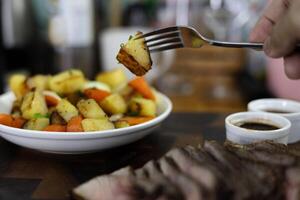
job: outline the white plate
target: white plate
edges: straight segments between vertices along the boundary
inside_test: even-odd
[[[133,142],[142,138],[150,133],[161,124],[161,123],[170,113],[172,109],[172,104],[168,97],[160,93],[158,95],[158,116],[155,118],[145,123],[129,127],[119,129],[90,132],[51,132],[28,130],[14,128],[3,125],[0,124],[0,133],[3,138],[11,142],[21,146],[46,152],[62,154],[79,154],[98,151],[115,147]],[[0,113],[9,113],[11,109],[13,101],[16,97],[10,92],[0,96]]]

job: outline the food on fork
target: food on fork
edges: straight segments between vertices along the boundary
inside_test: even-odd
[[[144,38],[136,39],[135,38],[143,34],[141,33],[143,32],[137,32],[133,37],[131,36],[126,44],[122,44],[119,52],[117,55],[117,60],[130,70],[133,73],[138,76],[142,76],[144,75],[151,69],[152,63],[149,50],[146,44],[145,45],[145,40]]]
[[[63,132],[77,132],[98,131],[118,128],[122,128],[139,124],[151,120],[157,116],[157,102],[155,90],[141,77],[137,77],[132,80],[128,80],[122,68],[100,73],[96,77],[96,81],[87,80],[83,73],[79,70],[75,69],[71,69],[52,76],[50,75],[37,75],[30,77],[23,75],[13,75],[9,82],[11,89],[15,96],[15,100],[12,104],[11,113],[4,113],[0,114],[0,124],[12,127],[33,130]]]

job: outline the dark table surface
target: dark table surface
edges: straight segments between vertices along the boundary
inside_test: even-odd
[[[84,182],[96,176],[114,171],[122,167],[129,165],[136,167],[140,167],[149,160],[159,158],[171,148],[188,145],[197,145],[204,139],[212,139],[222,142],[225,138],[225,133],[224,120],[227,114],[201,113],[173,113],[162,125],[159,129],[146,137],[134,143],[102,152],[80,155],[57,155],[44,153],[20,147],[0,139],[0,199],[11,199],[15,200],[22,199],[69,199],[69,193],[71,189]]]

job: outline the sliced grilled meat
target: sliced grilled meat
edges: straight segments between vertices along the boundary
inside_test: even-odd
[[[234,192],[232,199],[258,199],[256,198],[264,199],[269,195],[273,188],[268,185],[262,185],[260,181],[262,181],[265,179],[259,179],[259,175],[262,177],[267,178],[270,174],[268,170],[259,169],[257,165],[255,170],[261,170],[257,172],[262,174],[257,174],[253,167],[247,163],[243,163],[236,155],[228,151],[222,146],[216,142],[208,142],[210,141],[204,143],[204,149],[214,157],[218,161],[220,165],[224,166],[227,170],[223,172],[227,175],[227,179],[225,181],[230,191]],[[273,186],[271,181],[271,186]],[[252,171],[252,173],[248,172]],[[261,175],[264,174],[264,176]]]
[[[211,156],[228,170],[232,172],[232,171],[239,170],[242,166],[242,165],[238,158],[229,152],[225,150],[225,148],[221,145],[215,141],[205,141],[204,148]]]
[[[159,199],[178,200],[183,199],[182,195],[175,185],[170,182],[161,172],[158,165],[156,161],[150,161],[144,165],[140,170],[133,171],[131,167],[127,167],[117,171],[111,174],[117,176],[130,176],[133,187],[126,190],[122,190],[125,194],[129,194],[130,198],[142,199],[144,200],[151,199]]]
[[[149,161],[143,168],[146,172],[147,170],[148,178],[149,179],[142,179],[142,181],[137,180],[138,183],[141,188],[141,186],[145,189],[146,187],[147,195],[148,193],[147,198],[154,199],[161,199],[161,198],[173,200],[177,200],[184,199],[182,194],[175,184],[172,183],[161,171],[159,164],[155,161]]]
[[[179,148],[171,151],[165,155],[173,159],[176,164],[180,169],[182,172],[193,177],[196,181],[202,185],[208,190],[214,193],[217,187],[217,178],[210,169],[206,166],[202,165],[196,161],[192,159],[192,157],[183,149]]]
[[[149,174],[147,170],[146,169],[142,167],[143,168],[138,169],[134,171],[134,174],[137,179],[148,179],[149,178]]]
[[[300,157],[296,156],[284,145],[278,144],[268,141],[259,142],[247,145],[239,145],[226,141],[223,146],[213,141],[205,141],[205,143],[197,148],[190,146],[169,151],[167,154],[158,161],[150,161],[140,169],[134,170],[130,167],[124,168],[109,175],[97,177],[86,183],[74,189],[74,196],[84,199],[120,199],[124,200],[135,199],[149,200],[155,199],[164,200],[183,199],[194,200],[208,199],[206,200],[223,199],[243,200],[254,199],[268,199],[277,200],[285,198],[289,200],[300,199]]]
[[[235,154],[240,158],[242,159],[246,159],[254,162],[258,162],[269,165],[277,165],[282,167],[286,167],[295,165],[296,163],[296,157],[289,154],[285,146],[285,145],[271,143],[268,141],[263,141],[265,142],[254,143],[258,145],[257,146],[253,144],[249,145],[242,145],[244,146],[234,144],[229,142],[225,142],[225,148],[231,152]]]
[[[285,196],[286,200],[299,200],[300,198],[300,169],[299,167],[297,168],[291,168],[286,171],[286,191]]]
[[[296,159],[292,156],[287,154],[279,153],[272,153],[264,151],[260,151],[254,150],[256,151],[250,151],[250,153],[253,153],[256,159],[256,161],[264,162],[266,164],[274,165],[278,165],[283,167],[287,167],[292,166],[296,163]]]
[[[109,175],[105,176],[102,176],[94,178],[78,187],[73,190],[73,195],[75,199],[99,200],[108,200],[125,199],[123,200],[130,199],[137,199],[135,194],[135,187],[132,180],[130,176],[120,176]]]
[[[160,166],[162,170],[164,175],[168,177],[172,182],[173,183],[177,185],[177,186],[181,191],[184,195],[184,199],[189,200],[200,200],[204,199],[209,200],[205,194],[204,188],[193,179],[179,171],[176,165],[172,159],[171,158],[163,157],[163,158],[159,160]]]
[[[133,171],[131,167],[127,167],[116,171],[113,174],[96,177],[85,183],[84,183],[73,190],[73,195],[75,199],[99,200],[109,200],[122,199],[127,200],[131,199],[133,200],[138,198],[135,198],[142,195],[137,193],[141,191],[135,186],[135,184],[132,173]]]
[[[273,141],[268,140],[257,142],[253,142],[255,143],[241,145],[241,144],[234,143],[230,141],[226,140],[224,143],[224,145],[226,148],[234,151],[238,149],[247,150],[247,151],[252,150],[259,150],[268,152],[273,153],[288,153],[288,148],[286,145],[278,143],[274,143]]]
[[[191,146],[188,146],[183,148],[183,149],[189,156],[193,161],[197,162],[197,166],[199,164],[201,168],[206,168],[213,173],[217,182],[216,189],[218,192],[214,194],[217,196],[216,199],[231,199],[234,192],[233,189],[231,182],[233,182],[229,179],[228,178],[228,174],[224,173],[224,169],[222,165],[221,165],[211,156],[206,152],[204,150],[202,146],[199,146],[199,148],[195,148]],[[203,182],[204,182],[209,181],[203,177],[202,183]],[[196,178],[200,178],[199,175],[195,175]]]

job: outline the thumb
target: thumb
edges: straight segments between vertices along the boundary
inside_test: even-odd
[[[285,72],[288,78],[293,79],[299,79],[300,77],[300,65],[299,67],[300,59],[300,52],[295,52],[289,55],[284,57],[284,60]]]
[[[268,56],[276,58],[284,56],[291,54],[295,47],[299,38],[300,24],[299,19],[300,15],[299,11],[300,7],[300,1],[294,1],[294,2],[287,11],[286,15],[283,15],[281,19],[275,24],[272,30],[271,34],[266,40],[264,46],[264,50],[265,52]]]

